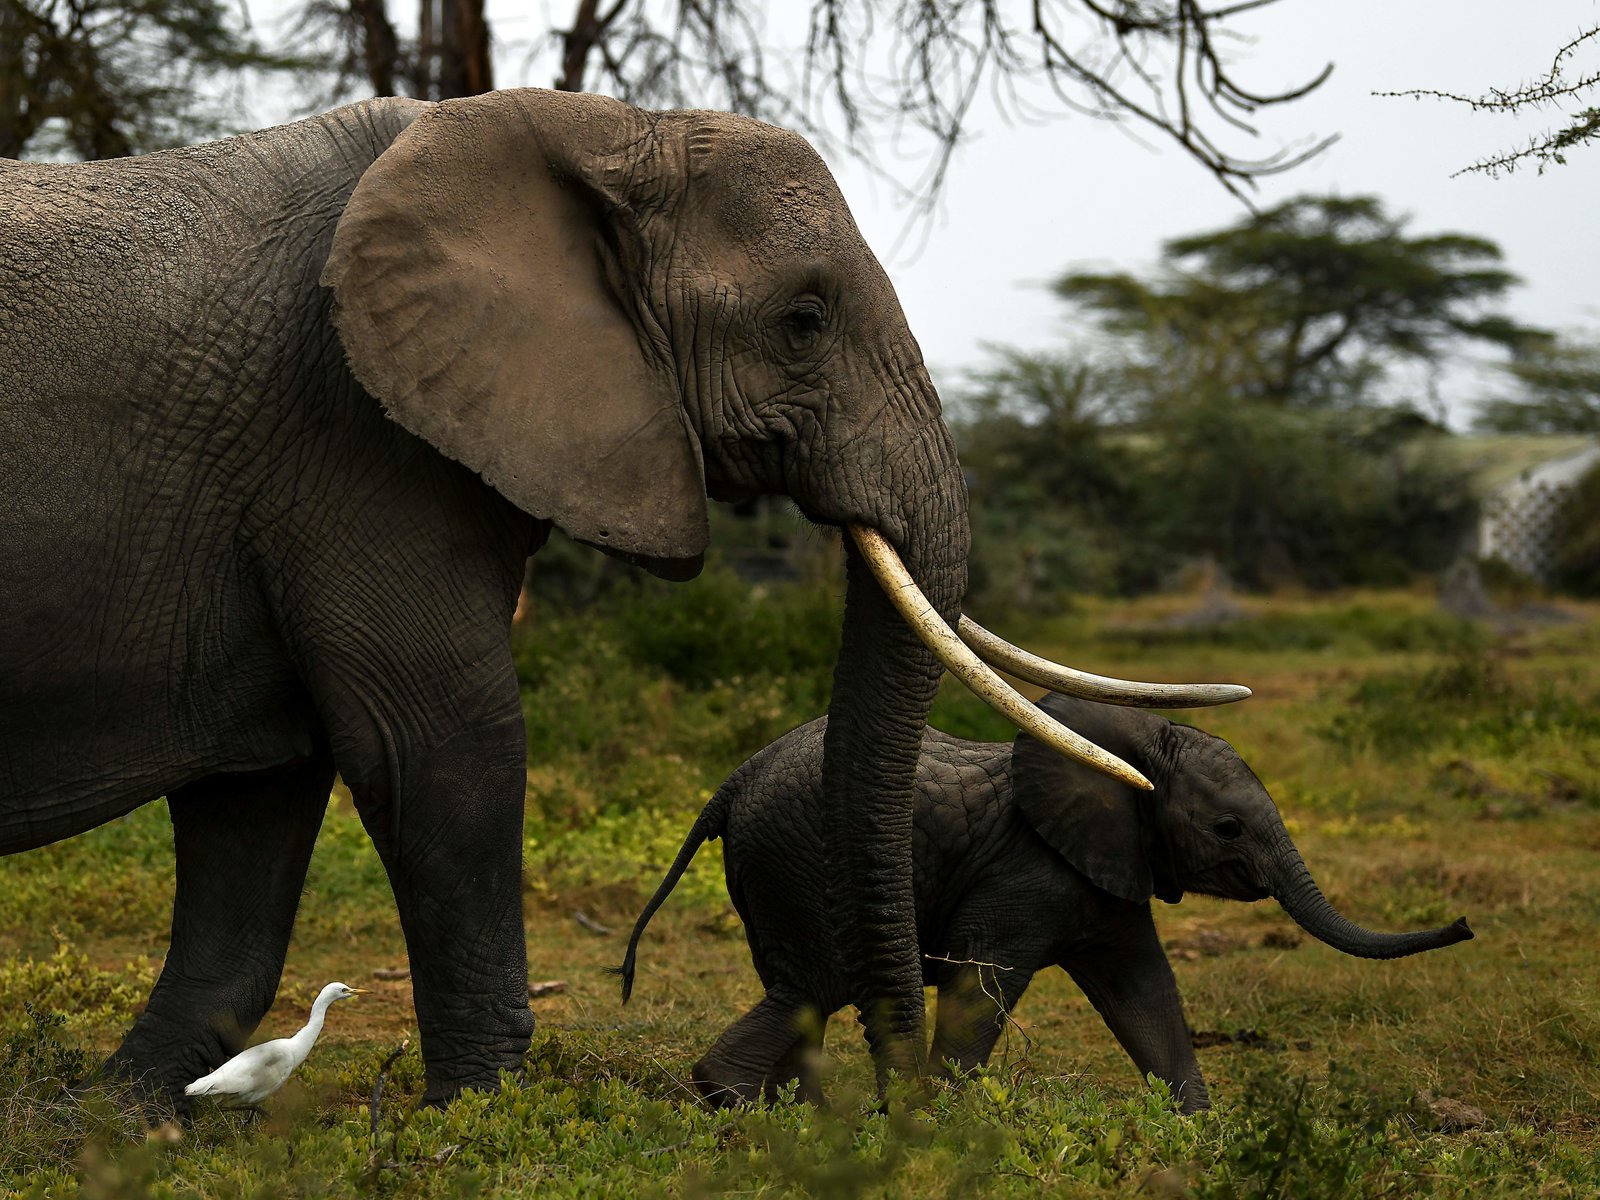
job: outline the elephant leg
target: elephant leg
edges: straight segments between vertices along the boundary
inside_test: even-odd
[[[174,1103],[183,1104],[182,1088],[239,1051],[274,1001],[311,852],[326,808],[335,769],[330,758],[320,757],[265,772],[215,775],[177,789],[168,797],[176,850],[176,889],[169,954],[145,1010],[105,1066],[106,1073],[135,1079]]]
[[[368,724],[357,737],[335,738],[336,758],[390,881],[407,945],[426,1081],[425,1101],[440,1104],[465,1088],[497,1088],[501,1071],[520,1072],[534,1024],[528,1001],[521,863],[525,785],[525,733],[514,681],[508,674],[506,702],[487,709],[462,702],[452,715],[453,733],[401,739],[391,725]]]
[[[814,1010],[808,1010],[801,1018],[802,1031],[770,1071],[764,1089],[764,1098],[769,1102],[775,1101],[782,1089],[792,1083],[796,1084],[795,1099],[802,1102],[821,1105],[824,1099],[820,1084],[821,1063],[826,1023]]]
[[[756,1101],[790,1079],[800,1078],[805,1086],[805,1072],[798,1069],[794,1061],[798,1045],[816,1029],[815,1039],[820,1046],[821,1021],[814,1006],[779,993],[770,993],[741,1018],[725,1030],[692,1070],[692,1080],[704,1099],[716,1107]]]
[[[1166,1083],[1185,1114],[1210,1108],[1208,1092],[1195,1055],[1176,982],[1152,922],[1146,916],[1117,944],[1074,956],[1062,964],[1083,991],[1143,1075],[1153,1075]]]
[[[1031,981],[1031,973],[1020,969],[999,969],[974,965],[963,965],[938,990],[934,1037],[931,1058],[937,1072],[950,1079],[986,1064],[1005,1026],[1006,1017],[1020,999]]]

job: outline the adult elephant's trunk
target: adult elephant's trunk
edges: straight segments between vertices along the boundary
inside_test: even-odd
[[[1285,837],[1277,852],[1277,866],[1273,894],[1288,914],[1305,930],[1321,941],[1342,952],[1363,958],[1386,959],[1402,957],[1470,940],[1474,936],[1464,917],[1447,926],[1432,930],[1397,934],[1378,933],[1359,926],[1336,911],[1320,890],[1298,851]]]
[[[851,536],[846,535],[847,585],[843,632],[824,747],[823,782],[830,813],[831,853],[842,888],[836,907],[839,949],[853,973],[855,995],[880,1074],[890,1068],[911,1079],[925,1069],[923,982],[912,891],[912,791],[923,729],[938,686],[942,665],[895,611]],[[969,542],[964,487],[952,452],[938,465],[946,475],[921,509],[902,515],[896,550],[931,604],[948,622],[956,620],[965,586]]]

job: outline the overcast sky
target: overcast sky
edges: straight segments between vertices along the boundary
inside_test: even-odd
[[[1254,42],[1239,49],[1238,80],[1259,93],[1301,84],[1332,60],[1333,77],[1307,99],[1264,112],[1261,139],[1231,145],[1247,158],[1317,135],[1338,134],[1340,141],[1311,163],[1265,183],[1257,199],[1263,205],[1302,192],[1378,195],[1391,210],[1413,216],[1413,234],[1450,230],[1488,236],[1505,249],[1507,265],[1526,281],[1508,303],[1514,317],[1547,327],[1593,331],[1600,327],[1600,218],[1600,146],[1575,152],[1570,164],[1540,174],[1528,167],[1500,180],[1451,174],[1474,160],[1523,143],[1559,116],[1495,117],[1443,102],[1377,97],[1372,92],[1420,87],[1476,94],[1494,85],[1509,87],[1547,72],[1554,50],[1600,17],[1596,0],[1545,0],[1516,4],[1495,0],[1283,0],[1236,23]],[[1047,124],[1006,124],[990,105],[977,112],[935,217],[907,237],[904,204],[866,168],[840,153],[828,156],[866,237],[884,260],[937,381],[947,390],[984,361],[985,342],[1048,349],[1067,333],[1062,309],[1040,285],[1072,265],[1137,270],[1153,265],[1162,239],[1236,222],[1245,212],[1197,163],[1149,138],[1138,143],[1117,127],[1076,115]],[[500,86],[547,85],[554,74],[552,55],[529,56],[530,43],[573,9],[570,0],[490,0]],[[1492,371],[1456,371],[1448,377],[1451,413],[1462,422],[1471,396],[1494,388]],[[791,24],[800,5],[770,0],[770,24]],[[255,105],[263,122],[286,119],[288,100]],[[1579,67],[1596,70],[1600,52],[1592,48]],[[267,0],[266,19],[290,0]],[[913,179],[917,163],[908,160],[901,175]],[[886,146],[885,165],[898,169]]]
[[[1600,16],[1594,0],[1545,0],[1517,5],[1490,0],[1286,0],[1254,15],[1255,49],[1238,77],[1260,91],[1304,81],[1332,59],[1334,75],[1312,96],[1263,115],[1264,149],[1309,134],[1338,134],[1341,140],[1313,162],[1263,184],[1258,203],[1268,204],[1301,192],[1378,195],[1393,211],[1413,216],[1412,233],[1450,230],[1488,236],[1504,248],[1507,265],[1525,281],[1507,306],[1522,320],[1551,327],[1596,329],[1600,318],[1600,144],[1540,176],[1530,167],[1498,180],[1451,173],[1482,157],[1526,142],[1550,117],[1518,120],[1479,114],[1444,102],[1376,97],[1372,92],[1422,87],[1477,94],[1492,84],[1507,87],[1547,71],[1554,50]],[[1058,342],[1065,327],[1062,308],[1039,285],[1072,264],[1135,270],[1154,264],[1162,239],[1238,221],[1244,210],[1207,175],[1174,149],[1140,146],[1119,130],[1084,118],[1040,128],[990,121],[960,154],[940,216],[917,257],[887,261],[926,357],[943,383],[982,360],[982,342],[1006,342],[1032,348]],[[905,222],[864,170],[845,160],[833,164],[870,243],[888,249]],[[1455,375],[1459,387],[1491,386]]]

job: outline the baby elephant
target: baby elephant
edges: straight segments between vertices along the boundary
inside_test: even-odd
[[[1013,744],[964,742],[929,729],[918,765],[914,821],[915,905],[926,983],[939,989],[932,1058],[949,1075],[986,1063],[1008,1014],[1039,969],[1059,964],[1081,988],[1140,1071],[1165,1081],[1186,1112],[1209,1106],[1173,975],[1152,922],[1150,897],[1176,903],[1186,891],[1247,901],[1274,897],[1307,932],[1345,953],[1370,958],[1397,958],[1472,938],[1465,920],[1428,932],[1384,934],[1362,929],[1336,912],[1314,882],[1264,787],[1226,741],[1149,713],[1050,694],[1040,703],[1051,715],[1144,771],[1156,789],[1145,795],[1059,755],[1023,734]],[[638,939],[705,840],[724,836],[727,888],[741,918],[766,997],[722,1034],[693,1070],[697,1088],[714,1103],[752,1100],[794,1080],[803,1098],[821,1100],[815,1072],[827,1015],[857,1000],[845,969],[830,861],[840,861],[820,816],[824,717],[792,731],[738,767],[702,811],[671,869],[637,921],[621,968],[624,1002],[631,992]]]

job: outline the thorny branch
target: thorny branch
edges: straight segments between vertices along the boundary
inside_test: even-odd
[[[1600,70],[1583,73],[1572,79],[1567,74],[1575,55],[1591,43],[1600,44],[1600,25],[1583,31],[1559,48],[1546,75],[1512,89],[1491,88],[1477,96],[1433,89],[1412,89],[1374,93],[1384,97],[1429,98],[1463,104],[1473,111],[1509,113],[1553,107],[1564,101],[1582,101],[1600,87]],[[1585,107],[1567,115],[1567,125],[1535,136],[1523,147],[1480,160],[1452,174],[1480,173],[1495,177],[1509,173],[1529,159],[1538,162],[1541,174],[1548,164],[1564,164],[1566,150],[1600,138],[1600,107]]]

